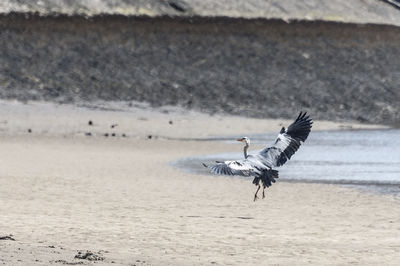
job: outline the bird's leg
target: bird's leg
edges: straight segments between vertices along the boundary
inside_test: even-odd
[[[263,187],[263,197],[262,197],[264,200],[265,196],[265,187]]]
[[[260,185],[258,185],[258,188],[254,196],[254,200],[255,202],[258,198],[257,194],[260,188]]]

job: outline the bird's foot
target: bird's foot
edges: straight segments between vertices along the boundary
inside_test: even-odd
[[[258,196],[256,195],[254,195],[254,203],[258,198]]]

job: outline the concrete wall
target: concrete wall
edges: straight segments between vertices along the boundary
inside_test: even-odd
[[[104,100],[130,100],[147,101],[154,105],[178,105],[213,112],[219,111],[255,117],[292,117],[293,113],[302,109],[310,111],[316,119],[345,120],[354,119],[371,123],[400,124],[400,28],[394,26],[345,24],[326,22],[296,22],[289,24],[279,20],[254,20],[219,18],[137,18],[117,16],[99,16],[88,19],[77,16],[42,17],[22,14],[8,14],[0,17],[0,97],[4,99],[41,100],[64,102]]]

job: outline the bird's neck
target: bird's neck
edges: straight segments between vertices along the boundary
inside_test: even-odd
[[[248,145],[247,142],[244,148],[244,154],[245,160],[248,156],[248,155],[247,151],[249,147],[249,143]]]

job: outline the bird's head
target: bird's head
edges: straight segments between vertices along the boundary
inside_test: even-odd
[[[250,145],[250,139],[247,137],[241,137],[243,138],[239,138],[236,140],[244,143],[247,145]]]

